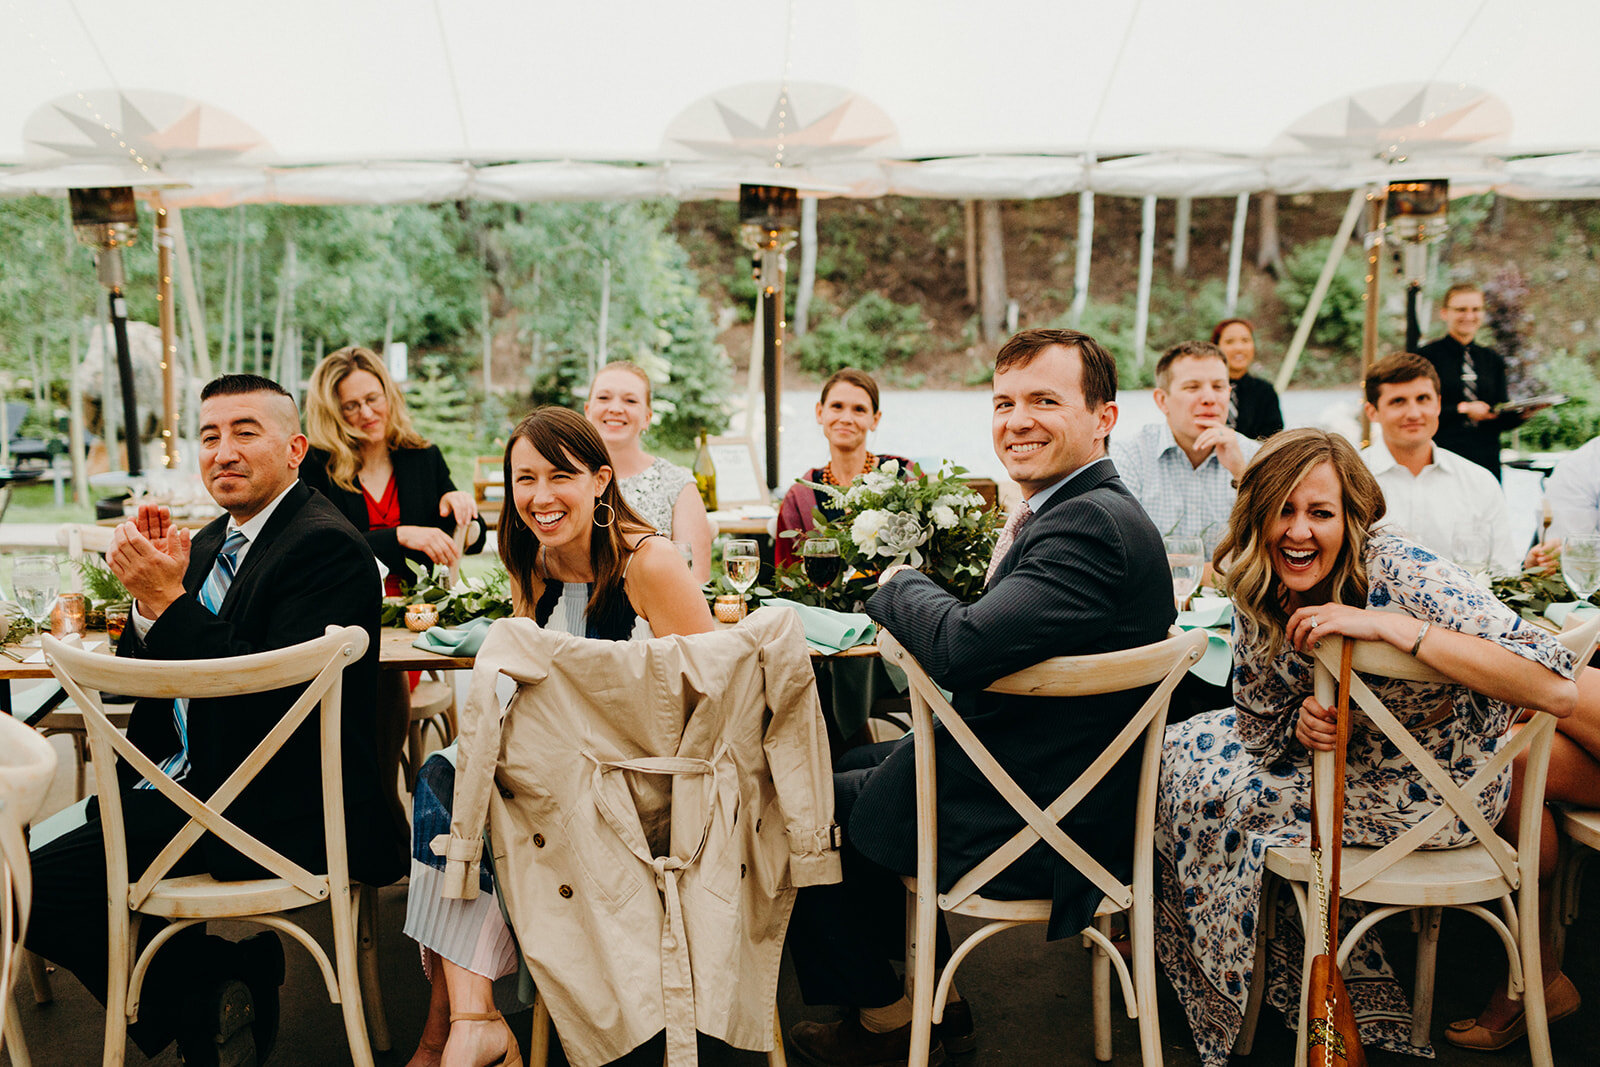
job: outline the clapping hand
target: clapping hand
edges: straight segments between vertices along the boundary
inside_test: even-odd
[[[135,517],[119,525],[113,532],[111,546],[106,555],[108,566],[138,602],[140,614],[149,619],[155,619],[175,600],[184,594],[183,579],[188,567],[190,555],[190,533],[173,525],[168,508],[141,504]]]

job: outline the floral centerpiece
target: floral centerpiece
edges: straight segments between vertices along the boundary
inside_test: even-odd
[[[439,626],[454,627],[479,617],[497,619],[510,616],[512,612],[508,575],[502,567],[496,566],[485,574],[464,579],[452,589],[447,585],[443,567],[421,577],[414,585],[403,586],[404,594],[398,597],[384,597],[380,619],[383,626],[404,626],[405,608],[413,604],[433,604],[439,609]]]
[[[846,567],[846,578],[826,592],[829,606],[853,605],[871,595],[877,574],[891,565],[906,563],[918,569],[958,598],[969,603],[980,595],[1001,519],[965,481],[966,470],[947,461],[929,475],[913,464],[908,478],[902,479],[898,461],[890,460],[841,487],[805,482],[842,512],[837,521],[829,521],[819,508],[814,511],[815,528],[808,534],[780,531],[778,536],[834,538]],[[822,595],[808,581],[801,566],[789,566],[774,574],[775,594],[813,604],[822,603]]]

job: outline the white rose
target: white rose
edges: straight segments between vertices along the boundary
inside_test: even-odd
[[[877,469],[893,478],[897,478],[900,470],[899,464],[897,460],[889,460],[880,465],[881,466]]]
[[[868,491],[879,493],[885,492],[893,487],[897,481],[895,477],[883,474],[877,471],[867,473],[863,476],[862,483]]]
[[[877,537],[889,520],[889,513],[882,510],[869,510],[861,513],[856,517],[851,526],[851,538],[862,552],[870,555],[877,548]]]
[[[931,510],[930,514],[932,521],[936,528],[943,530],[953,528],[958,522],[958,517],[952,508],[942,505],[935,505]]]

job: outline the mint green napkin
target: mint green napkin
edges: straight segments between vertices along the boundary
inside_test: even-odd
[[[469,621],[459,628],[444,628],[435,626],[420,634],[413,643],[413,647],[423,650],[445,655],[461,657],[476,656],[493,621],[487,618],[478,618]]]
[[[1200,661],[1190,668],[1190,673],[1215,686],[1224,686],[1227,682],[1232,666],[1231,647],[1227,639],[1212,631],[1208,636],[1207,648]],[[1176,625],[1185,630],[1202,629],[1208,630],[1232,622],[1232,603],[1226,598],[1197,598],[1192,601],[1192,609],[1177,614]]]
[[[763,606],[781,605],[793,609],[801,620],[808,645],[820,652],[831,654],[860,645],[873,643],[876,638],[876,626],[865,613],[847,613],[803,604],[783,598],[763,599]]]
[[[1548,605],[1544,613],[1546,618],[1558,627],[1565,627],[1570,616],[1576,623],[1581,623],[1593,617],[1596,612],[1600,612],[1600,608],[1586,601],[1557,602]]]

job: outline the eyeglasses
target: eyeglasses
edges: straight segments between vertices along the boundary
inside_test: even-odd
[[[343,403],[340,408],[341,413],[347,417],[357,415],[363,407],[378,412],[386,409],[386,399],[383,393],[372,393],[365,397]]]

